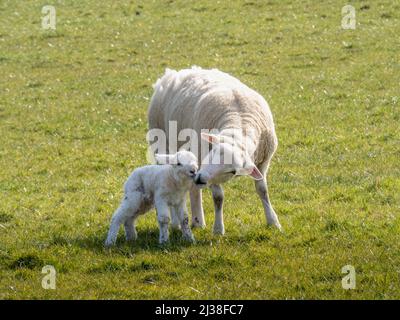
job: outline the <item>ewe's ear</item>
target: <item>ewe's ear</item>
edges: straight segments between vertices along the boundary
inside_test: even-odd
[[[264,178],[262,174],[259,170],[255,165],[253,165],[252,170],[249,175],[254,179],[257,180],[262,180]]]
[[[176,163],[176,155],[160,154],[155,154],[156,165],[157,164],[161,165],[168,164],[172,164]]]
[[[220,143],[220,137],[216,135],[212,134],[210,134],[202,132],[201,134],[201,138],[206,141],[207,141],[212,144],[215,144]]]
[[[254,180],[261,180],[264,178],[262,174],[254,164],[253,163],[250,167],[242,168],[236,170],[236,174],[239,175],[247,175],[251,176]]]

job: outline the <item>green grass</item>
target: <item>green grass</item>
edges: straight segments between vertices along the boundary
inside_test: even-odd
[[[150,299],[250,299],[400,299],[400,131],[400,66],[399,62],[400,4],[390,0],[347,1],[356,8],[357,30],[341,29],[341,7],[348,3],[341,1],[292,1],[288,0],[248,1],[141,1],[3,1],[0,7],[0,299]],[[225,185],[225,218],[227,234],[223,237],[212,236],[213,208],[209,191],[204,192],[207,229],[194,231],[198,244],[186,246],[175,233],[169,246],[159,247],[157,243],[158,230],[154,212],[138,221],[139,241],[126,245],[121,231],[117,247],[111,250],[102,249],[110,218],[120,201],[123,183],[132,169],[146,163],[146,113],[154,82],[168,67],[178,69],[194,65],[215,67],[230,73],[258,91],[268,100],[274,115],[280,144],[269,174],[270,196],[284,228],[283,233],[267,228],[261,204],[257,198],[251,179],[244,177]],[[53,3],[57,10],[57,31],[41,30],[41,7]],[[43,290],[41,268],[47,264],[54,265],[57,271],[57,290]],[[357,271],[356,290],[343,290],[341,267],[352,264]]]

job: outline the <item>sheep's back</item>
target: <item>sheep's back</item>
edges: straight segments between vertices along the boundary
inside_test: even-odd
[[[207,70],[196,67],[179,71],[167,69],[165,74],[158,80],[154,86],[155,91],[150,104],[149,113],[149,129],[155,128],[162,129],[166,134],[168,139],[170,126],[168,121],[177,121],[177,133],[186,128],[194,129],[199,137],[201,129],[215,129],[232,128],[253,129],[257,131],[263,142],[266,141],[270,146],[260,145],[258,155],[261,161],[275,151],[277,142],[273,120],[269,106],[263,97],[255,91],[228,74],[215,69]],[[178,142],[178,148],[185,142]]]

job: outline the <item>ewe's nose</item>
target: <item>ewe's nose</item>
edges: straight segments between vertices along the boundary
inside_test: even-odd
[[[205,185],[206,183],[203,178],[201,174],[198,173],[195,178],[194,181],[196,185]]]

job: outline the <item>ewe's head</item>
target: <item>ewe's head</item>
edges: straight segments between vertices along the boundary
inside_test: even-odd
[[[172,165],[177,174],[182,176],[186,176],[192,178],[194,178],[197,172],[198,166],[198,161],[196,156],[191,152],[183,150],[171,155],[165,154],[156,154],[155,157],[157,164],[167,164]]]
[[[216,135],[202,133],[202,138],[212,144],[212,149],[202,161],[201,167],[194,180],[195,184],[199,187],[204,187],[210,184],[218,184],[226,182],[236,176],[243,175],[248,175],[257,180],[263,179],[263,176],[253,162],[249,154],[242,141],[240,143],[233,138],[229,138]]]

